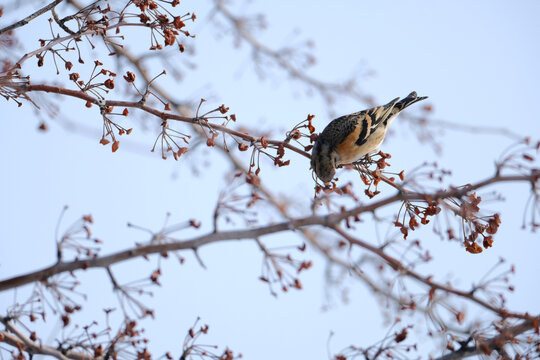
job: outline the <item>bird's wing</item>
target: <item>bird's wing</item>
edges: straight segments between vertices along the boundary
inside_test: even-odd
[[[367,114],[371,119],[371,132],[374,132],[376,128],[386,120],[389,116],[393,114],[392,109],[393,111],[394,107],[398,102],[400,98],[399,97],[394,99],[387,104],[382,106],[375,107],[367,110]]]
[[[370,134],[374,132],[392,113],[392,110],[400,98],[397,98],[385,105],[376,107],[357,113],[358,118],[358,122],[361,127],[358,137],[355,143],[358,147],[359,146],[363,145],[367,140]]]
[[[325,142],[329,144],[330,148],[335,149],[339,145],[353,132],[354,132],[358,122],[359,115],[365,111],[360,112],[342,116],[335,119],[330,122],[320,135],[320,140]]]

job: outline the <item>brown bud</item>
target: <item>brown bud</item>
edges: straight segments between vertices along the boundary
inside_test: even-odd
[[[185,27],[185,23],[182,21],[180,16],[178,16],[174,18],[173,24],[175,28],[179,30]]]
[[[104,83],[105,87],[109,89],[113,89],[114,87],[114,81],[111,79],[107,79]]]
[[[79,74],[77,73],[73,73],[69,74],[69,79],[73,81],[77,81],[79,78]]]
[[[266,149],[268,147],[268,143],[265,139],[263,135],[260,140],[262,147]]]
[[[399,343],[405,340],[407,336],[407,330],[405,327],[401,332],[396,334],[394,340],[397,342],[395,343]]]
[[[135,81],[135,74],[131,72],[127,71],[126,74],[125,76],[124,74],[124,78],[126,81],[131,83]]]
[[[223,114],[224,114],[228,112],[229,111],[229,107],[225,107],[225,106],[223,103],[218,109],[222,115]]]
[[[407,227],[403,226],[400,229],[401,233],[404,235],[404,239],[407,239],[408,234],[408,230]]]
[[[462,324],[465,318],[465,313],[461,312],[458,312],[456,315],[456,319],[460,325],[461,324]]]
[[[488,229],[487,227],[486,233],[487,233],[491,235],[495,234],[498,230],[499,226],[501,222],[500,218],[498,214],[494,214],[492,218],[488,220]]]

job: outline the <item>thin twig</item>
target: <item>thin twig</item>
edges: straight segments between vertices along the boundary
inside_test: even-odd
[[[41,15],[49,10],[54,8],[57,5],[63,1],[64,0],[56,0],[51,3],[40,9],[32,14],[21,20],[13,24],[2,29],[0,29],[0,35],[11,30],[21,27],[28,24],[30,21]]]

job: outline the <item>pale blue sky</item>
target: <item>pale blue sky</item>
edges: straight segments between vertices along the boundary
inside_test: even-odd
[[[331,1],[302,1],[286,2],[235,2],[240,14],[266,13],[268,29],[259,35],[267,46],[278,48],[310,38],[316,43],[313,53],[318,63],[308,73],[329,82],[344,79],[364,68],[375,71],[375,75],[357,79],[362,89],[382,103],[415,90],[421,95],[428,95],[434,108],[434,118],[463,124],[505,127],[519,134],[540,137],[540,123],[536,110],[540,91],[538,1],[457,1],[444,3],[429,1]],[[201,232],[210,230],[213,205],[225,184],[223,175],[230,167],[218,152],[200,145],[178,162],[161,160],[158,155],[147,152],[152,147],[157,119],[146,119],[146,132],[135,119],[133,135],[122,141],[117,154],[98,144],[101,120],[96,109],[86,109],[80,101],[61,100],[60,119],[67,118],[89,129],[83,136],[65,130],[55,121],[49,122],[50,130],[44,134],[37,131],[36,115],[29,103],[18,109],[13,103],[0,100],[0,158],[4,174],[0,179],[0,279],[51,264],[55,261],[54,230],[63,205],[71,206],[63,222],[64,227],[83,214],[92,213],[95,219],[94,234],[105,241],[104,252],[124,249],[148,238],[143,232],[126,228],[127,221],[157,231],[170,211],[172,224],[196,217],[204,223]],[[335,300],[329,311],[323,311],[325,261],[312,251],[305,255],[314,260],[315,267],[301,276],[305,289],[271,297],[265,284],[259,281],[261,255],[253,241],[209,245],[199,252],[208,269],[202,269],[190,253],[184,254],[187,264],[180,266],[172,259],[163,263],[163,287],[155,289],[148,305],[156,309],[156,320],[145,322],[155,353],[170,349],[177,357],[186,330],[199,315],[211,331],[201,342],[222,345],[243,353],[245,359],[322,359],[348,345],[368,346],[385,334],[387,329],[376,298],[357,282],[349,293],[350,303],[343,304]],[[187,72],[183,82],[176,84],[170,77],[160,81],[180,100],[196,101],[203,96],[211,106],[225,103],[238,117],[238,124],[255,129],[277,129],[279,136],[310,113],[315,115],[319,132],[329,120],[327,108],[318,96],[307,96],[304,84],[289,81],[286,75],[274,66],[262,82],[254,73],[247,45],[235,48],[230,37],[221,34],[208,18],[209,2],[183,1],[180,12],[195,10],[199,20],[189,27],[195,38],[196,55],[188,59],[199,66],[193,72],[180,63]],[[502,209],[503,223],[494,247],[481,255],[469,255],[456,242],[441,242],[428,231],[420,233],[436,260],[422,268],[444,281],[447,275],[464,288],[482,276],[501,255],[517,265],[516,292],[507,302],[512,309],[540,313],[538,282],[534,275],[540,273],[538,236],[520,229],[527,185],[504,185],[505,203],[489,203],[489,209]],[[444,131],[439,138],[444,151],[439,157],[430,146],[419,144],[408,125],[393,123],[394,135],[384,143],[383,150],[392,154],[392,167],[407,170],[433,159],[454,172],[449,182],[457,185],[491,176],[495,159],[512,142],[503,136]],[[308,160],[290,154],[291,167],[275,169],[266,161],[261,175],[266,184],[284,196],[293,196],[297,215],[309,215],[313,188]],[[100,308],[116,306],[106,274],[98,270],[78,275],[89,298],[80,319],[101,319]],[[155,267],[155,262],[132,261],[112,268],[124,282],[147,276]],[[349,97],[338,100],[333,110],[341,115],[365,108]],[[268,244],[300,244],[297,236],[281,234],[265,238]],[[27,51],[37,44],[29,26],[17,32]],[[377,242],[368,216],[357,235],[369,241]],[[13,292],[0,294],[0,309],[4,309],[14,300]],[[328,350],[327,340],[331,330],[335,333]],[[44,79],[46,74],[35,73],[32,80]],[[395,207],[383,210],[385,215],[396,213]],[[0,23],[2,28],[10,18],[7,13]],[[359,194],[363,188],[353,176]],[[192,177],[193,166],[198,170],[198,177]],[[178,236],[192,237],[193,231]],[[44,24],[36,20],[35,29]],[[119,99],[120,92],[109,97]]]

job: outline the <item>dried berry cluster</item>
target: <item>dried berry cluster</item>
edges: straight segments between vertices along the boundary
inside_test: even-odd
[[[469,197],[467,199],[463,200],[459,210],[459,215],[465,220],[463,233],[466,234],[464,243],[466,251],[474,254],[481,253],[483,249],[487,249],[493,245],[493,235],[497,232],[501,222],[499,214],[494,214],[487,217],[482,217],[478,216],[480,209],[478,206],[482,199],[474,193],[467,196]],[[482,245],[478,244],[479,236],[481,236],[480,240]]]
[[[474,193],[467,195],[436,200],[430,200],[427,196],[425,200],[415,201],[411,201],[407,200],[403,202],[394,225],[399,228],[405,240],[408,237],[409,230],[413,231],[417,229],[419,225],[426,225],[431,221],[427,218],[438,215],[443,208],[452,213],[461,219],[463,239],[466,251],[476,254],[492,246],[493,242],[493,235],[496,233],[501,222],[499,214],[495,214],[488,216],[479,216],[480,209],[479,205],[482,199]],[[446,231],[449,240],[457,237],[453,229],[449,228]],[[476,241],[481,239],[480,244]]]
[[[294,126],[293,129],[286,133],[286,139],[283,141],[267,141],[264,136],[252,140],[251,145],[253,148],[250,161],[250,166],[247,175],[253,177],[252,170],[255,167],[254,176],[258,176],[261,170],[260,163],[260,155],[262,154],[272,160],[274,166],[281,167],[290,165],[290,160],[284,160],[286,146],[293,140],[302,146],[306,152],[311,149],[312,145],[305,146],[301,144],[300,139],[304,137],[309,137],[300,130],[304,128],[315,130],[311,124],[311,121],[314,115],[308,115],[307,119]],[[240,151],[246,151],[250,147],[242,143],[239,147]],[[273,149],[277,152],[275,156],[268,152],[268,149]]]
[[[181,145],[174,139],[178,139],[182,141],[186,144],[190,144],[188,140],[191,136],[180,132],[169,127],[169,122],[166,120],[161,123],[161,131],[155,141],[153,147],[151,150],[153,153],[158,145],[161,149],[161,155],[163,160],[167,159],[167,153],[171,152],[175,160],[179,160],[180,156],[188,152],[189,148]]]
[[[438,215],[441,211],[441,207],[437,201],[414,202],[410,201],[404,201],[397,216],[399,220],[401,216],[401,222],[397,219],[393,224],[400,229],[404,239],[406,239],[408,235],[408,230],[415,231],[419,224],[426,225],[431,221],[427,217]],[[407,218],[409,217],[408,226],[407,225]],[[418,223],[418,219],[420,219],[420,223]]]
[[[195,358],[216,360],[228,360],[241,359],[243,354],[234,355],[233,351],[229,349],[225,349],[221,354],[217,354],[213,351],[217,349],[217,346],[205,345],[196,343],[196,342],[200,336],[208,334],[209,326],[205,324],[199,327],[198,323],[200,319],[197,319],[195,323],[188,331],[183,344],[183,352],[179,359],[184,360]],[[167,359],[173,359],[168,352],[166,355]]]
[[[30,76],[24,76],[24,77],[17,72],[8,72],[8,69],[11,65],[8,61],[4,62],[2,70],[0,70],[0,95],[7,100],[12,100],[16,102],[18,107],[22,107],[22,102],[18,100],[21,96],[25,100],[32,102],[32,100],[25,94],[18,90],[26,85],[30,82]]]
[[[387,167],[391,166],[386,160],[391,158],[390,154],[380,151],[376,154],[368,155],[352,164],[354,169],[358,172],[362,181],[367,187],[364,191],[365,195],[371,199],[372,198],[380,193],[378,186],[380,182],[387,179],[393,183],[395,180],[394,173],[388,172],[384,170]],[[403,182],[404,178],[404,171],[402,171],[397,175]],[[375,164],[376,165],[375,169],[371,170],[370,167]],[[374,186],[374,190],[370,189]]]
[[[218,221],[223,220],[228,224],[236,224],[236,220],[238,219],[247,225],[254,225],[261,219],[258,215],[258,211],[253,209],[256,204],[265,199],[259,192],[257,188],[260,184],[260,180],[258,176],[251,174],[247,174],[245,179],[240,179],[246,174],[242,171],[238,171],[233,176],[227,185],[226,190],[221,191],[214,213],[213,221],[214,225],[214,231],[218,231]],[[245,186],[249,184],[252,186]]]
[[[164,47],[160,43],[156,41],[156,35],[163,37],[165,46],[171,46],[177,43],[180,51],[185,52],[185,46],[178,40],[177,36],[181,33],[187,37],[193,36],[188,31],[184,29],[186,20],[195,21],[197,15],[188,13],[182,16],[176,16],[172,18],[168,15],[169,12],[160,5],[160,1],[144,0],[135,0],[131,2],[142,12],[137,16],[141,23],[152,28],[152,44],[149,50],[160,50]],[[168,2],[173,8],[181,3],[177,0]]]
[[[347,347],[332,357],[332,360],[349,360],[361,358],[369,360],[381,358],[396,359],[403,359],[415,357],[411,353],[417,351],[417,344],[407,345],[403,343],[407,338],[409,334],[409,330],[414,327],[411,325],[406,326],[397,332],[391,333],[391,330],[396,327],[397,324],[401,322],[401,318],[397,318],[391,328],[388,335],[380,341],[372,345],[365,348],[354,346]]]
[[[274,291],[272,285],[274,284],[278,284],[283,292],[287,292],[290,288],[294,288],[298,290],[302,289],[302,284],[296,275],[305,270],[309,269],[312,265],[312,261],[303,261],[294,259],[290,254],[281,254],[271,249],[268,249],[262,242],[258,241],[257,242],[264,254],[264,258],[262,274],[259,278],[262,281],[268,283],[270,290],[273,295],[277,295]],[[294,249],[304,252],[306,248],[306,245],[304,244]],[[292,268],[295,275],[286,269]]]

